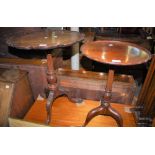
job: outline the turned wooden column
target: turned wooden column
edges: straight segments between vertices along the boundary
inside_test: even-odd
[[[47,78],[48,86],[49,94],[48,96],[46,105],[47,117],[46,123],[47,123],[48,125],[51,120],[51,107],[55,97],[55,91],[57,87],[57,80],[56,75],[54,70],[53,61],[51,54],[48,54],[47,57]]]
[[[99,115],[111,116],[117,123],[118,126],[121,127],[123,126],[123,120],[121,116],[116,110],[112,108],[110,104],[112,95],[112,85],[114,77],[114,70],[109,70],[107,82],[104,95],[102,99],[101,97],[101,104],[100,106],[93,109],[89,112],[87,116],[83,126],[85,126],[95,117]]]

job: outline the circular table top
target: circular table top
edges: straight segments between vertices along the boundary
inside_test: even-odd
[[[146,49],[136,44],[131,43],[127,42],[115,41],[104,40],[106,41],[97,41],[91,42],[84,44],[81,48],[82,53],[87,57],[96,61],[103,63],[115,65],[135,65],[144,63],[151,59],[151,55],[149,51]]]
[[[15,35],[8,38],[7,43],[8,46],[14,47],[19,49],[32,50],[38,49],[42,50],[51,49],[62,47],[70,46],[74,44],[83,40],[84,40],[84,34],[77,32],[73,31],[69,31],[59,30],[54,31],[47,29],[45,30],[44,30],[21,36],[15,36]]]

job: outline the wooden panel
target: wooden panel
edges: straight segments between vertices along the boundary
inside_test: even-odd
[[[23,71],[10,69],[11,70],[0,68],[0,126],[7,126],[8,124],[8,116],[16,117],[19,118],[23,118],[24,116],[30,108],[34,101],[31,88],[29,84],[27,76],[27,72]]]
[[[0,126],[8,126],[8,117],[10,113],[11,102],[13,94],[14,84],[3,82],[0,81]]]
[[[24,73],[26,74],[22,77],[19,76],[19,78],[16,82],[15,84],[15,88],[13,94],[12,104],[10,116],[21,118],[25,117],[24,116],[27,112],[33,103],[34,101],[34,99],[30,85],[28,80],[27,73]]]
[[[96,101],[86,100],[81,104],[76,104],[71,102],[65,97],[60,97],[54,102],[52,112],[52,122],[49,124],[52,126],[59,126],[63,127],[76,126],[82,126],[86,117],[87,113],[93,108],[98,106],[99,104],[100,103]],[[37,123],[45,123],[46,117],[46,111],[45,106],[46,100],[42,100],[44,101],[36,101],[30,110],[24,118],[25,121],[29,121]],[[124,126],[129,127],[133,127],[135,126],[134,119],[131,113],[130,112],[130,108],[133,106],[128,105],[114,104],[113,102],[112,107],[113,107],[122,115],[124,123]],[[107,116],[97,116],[87,125],[90,127],[114,127],[118,125],[116,123],[111,117]]]

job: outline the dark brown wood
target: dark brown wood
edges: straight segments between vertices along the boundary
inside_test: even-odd
[[[105,40],[103,41],[99,41],[89,42],[82,46],[81,49],[82,53],[87,57],[93,60],[103,63],[111,64],[116,65],[135,65],[144,63],[151,59],[151,55],[149,51],[146,49],[142,47],[132,43],[116,41],[111,41]]]
[[[115,110],[110,106],[111,98],[112,85],[114,76],[114,72],[113,70],[109,70],[108,76],[108,80],[107,82],[105,91],[104,96],[101,100],[101,104],[100,106],[96,108],[91,110],[88,114],[86,118],[85,122],[83,126],[85,127],[93,118],[99,115],[111,116],[117,123],[119,127],[122,127],[123,125],[123,121],[121,115]]]
[[[114,41],[105,40],[103,41],[99,41],[89,42],[83,45],[81,48],[82,53],[87,57],[91,59],[99,62],[108,64],[124,66],[129,65],[135,65],[144,63],[151,59],[151,55],[149,51],[146,49],[135,44],[126,42]],[[111,94],[111,90],[112,86],[113,77],[112,73],[114,72],[109,71],[109,75],[108,77],[107,84],[104,96],[101,101],[101,106],[89,112],[86,119],[84,126],[88,124],[91,119],[96,116],[101,114],[105,115],[109,115],[117,121],[118,126],[123,126],[123,121],[120,114],[113,110],[114,109],[107,108],[110,107]],[[103,107],[103,108],[100,107],[104,106]]]
[[[47,100],[46,108],[47,114],[47,119],[46,124],[50,124],[49,123],[51,120],[51,107],[53,103],[56,96],[57,84],[57,79],[53,64],[53,60],[51,54],[48,54],[47,57],[47,65],[48,67],[47,72],[47,76],[48,86],[49,94]]]
[[[83,40],[84,40],[84,34],[78,33],[79,32],[63,31],[53,31],[45,29],[47,30],[39,32],[38,32],[18,37],[14,36],[10,37],[7,41],[8,46],[18,48],[16,49],[33,50],[47,50],[51,49],[64,47],[73,45],[74,44]],[[46,106],[47,112],[47,123],[49,123],[51,119],[51,112],[50,108],[52,103],[57,95],[56,91],[57,89],[57,82],[56,84],[57,79],[55,73],[53,65],[53,60],[51,55],[47,55],[48,65],[47,77],[49,93]]]
[[[11,53],[10,53],[7,43],[6,45],[6,41],[9,37],[14,36],[18,37],[21,36],[28,34],[29,34],[43,30],[40,28],[42,27],[0,27],[0,57],[11,58],[18,58],[18,56]]]
[[[151,80],[154,73],[153,70],[155,70],[155,59],[153,56],[152,59],[149,69],[149,70],[146,76],[145,81],[142,88],[140,93],[138,97],[138,99],[136,105],[138,106],[142,106],[145,98],[146,98],[146,93],[147,93],[150,86]]]
[[[18,70],[8,69],[0,69],[0,126],[7,126],[8,124],[8,119],[9,115],[11,117],[23,118],[33,103],[34,101],[31,88],[28,80],[27,73],[28,72]]]
[[[8,46],[14,47],[20,49],[24,49],[28,50],[33,49],[40,49],[44,50],[58,48],[69,46],[73,45],[74,44],[83,40],[84,40],[84,34],[78,33],[80,32],[68,31],[62,31],[60,30],[54,31],[47,29],[40,31],[25,35],[21,36],[12,36],[8,38],[7,42]]]
[[[154,113],[155,107],[155,56],[153,55],[151,63],[145,80],[143,86],[139,95],[138,98],[136,106],[133,110],[133,113],[137,126],[152,126],[152,122],[154,117],[155,117],[155,111]]]

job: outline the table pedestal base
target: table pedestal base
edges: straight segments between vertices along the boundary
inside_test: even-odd
[[[112,85],[114,76],[114,72],[113,70],[109,70],[108,76],[107,83],[104,96],[102,100],[101,98],[101,104],[100,106],[93,109],[89,112],[86,118],[85,122],[83,126],[85,127],[93,118],[99,115],[103,115],[112,117],[117,123],[118,126],[121,127],[123,126],[123,121],[121,115],[110,106],[110,102],[112,94],[111,92],[112,90]]]
[[[123,126],[123,122],[121,117],[120,114],[111,107],[110,104],[106,105],[107,104],[102,104],[102,102],[100,106],[93,109],[88,113],[87,117],[83,126],[85,127],[93,118],[99,115],[103,115],[112,117],[117,123],[118,126],[121,127]]]
[[[57,91],[50,91],[47,99],[46,107],[47,115],[46,124],[48,125],[51,121],[51,115],[52,105],[55,99],[63,95],[66,95],[71,102],[77,103],[81,103],[84,101],[82,99],[78,98],[72,98],[65,94],[61,94],[56,96],[57,92],[56,94]]]
[[[46,122],[48,125],[51,121],[51,113],[52,105],[55,99],[63,95],[65,95],[73,102],[81,102],[83,98],[82,96],[82,92],[79,91],[81,91],[78,83],[74,85],[74,90],[72,87],[72,89],[68,86],[71,82],[73,85],[73,81],[70,79],[71,80],[68,84],[67,80],[65,81],[64,79],[64,84],[67,84],[67,87],[61,87],[61,85],[59,79],[58,79],[54,70],[52,57],[51,56],[49,53],[47,56],[48,71],[47,74],[48,85],[49,95],[47,101],[46,108],[47,114],[47,118]],[[110,116],[114,119],[115,119],[118,125],[119,126],[123,126],[123,122],[121,117],[119,113],[114,110],[110,105],[110,104],[112,93],[111,94],[113,80],[114,76],[114,71],[112,70],[110,70],[108,76],[108,78],[105,91],[103,98],[102,97],[102,96],[98,99],[101,100],[101,106],[98,107],[90,111],[87,116],[86,120],[83,126],[85,126],[90,122],[92,118],[98,115],[103,115]],[[93,88],[92,86],[92,90],[93,92]],[[84,87],[84,82],[83,85]],[[77,98],[74,97],[76,96]],[[93,93],[92,94],[93,96]]]

